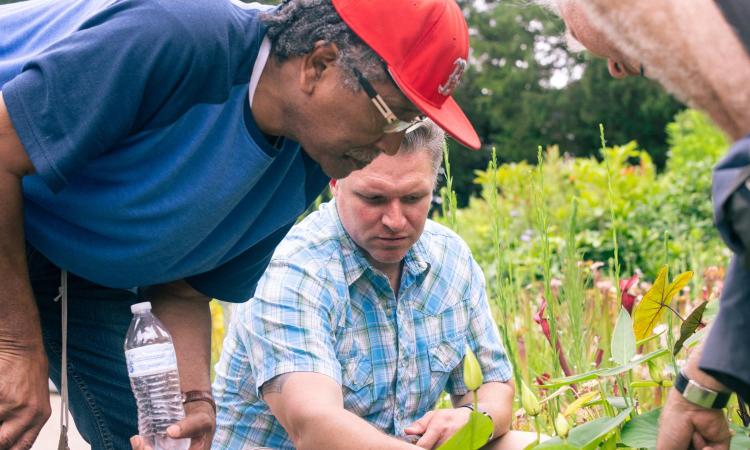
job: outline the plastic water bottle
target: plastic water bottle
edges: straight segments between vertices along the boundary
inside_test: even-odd
[[[131,310],[134,315],[128,330],[124,347],[129,377],[138,408],[138,425],[139,433],[154,450],[188,450],[191,439],[171,439],[166,434],[166,428],[185,417],[183,406],[175,351],[170,335],[162,323],[152,314],[150,301],[131,305]]]

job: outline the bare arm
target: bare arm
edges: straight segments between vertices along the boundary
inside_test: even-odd
[[[425,449],[432,449],[442,444],[462,428],[468,422],[471,412],[468,408],[461,408],[462,405],[473,403],[473,395],[470,391],[467,395],[451,397],[454,408],[450,409],[439,409],[427,412],[425,415],[404,430],[407,434],[420,436],[416,444]],[[493,434],[494,438],[498,438],[509,431],[511,419],[512,402],[514,391],[512,383],[490,382],[482,385],[477,392],[479,409],[486,412],[491,416],[494,425]]]
[[[494,438],[500,437],[509,431],[512,417],[512,410],[513,398],[515,390],[512,381],[507,382],[490,382],[483,384],[477,392],[478,404],[481,410],[486,412],[492,417],[494,425]],[[473,403],[473,394],[470,392],[462,396],[450,396],[454,406],[460,406],[469,403]]]
[[[209,303],[211,299],[195,290],[183,280],[146,288],[146,296],[152,303],[154,313],[166,327],[172,336],[177,357],[181,388],[183,392],[198,390],[210,392],[210,356],[211,322]],[[215,414],[210,404],[203,401],[186,403],[186,418],[178,423],[178,430],[167,431],[173,437],[192,437],[191,450],[209,449],[215,427]],[[135,449],[142,448],[138,445],[134,445]]]
[[[349,450],[353,448],[364,450],[413,450],[417,447],[384,434],[356,415],[344,409],[341,387],[331,378],[322,374],[307,372],[296,372],[281,375],[265,383],[262,389],[263,398],[269,406],[271,411],[287,432],[298,450],[314,450],[318,449],[339,450]]]
[[[11,448],[14,444],[22,446],[32,443],[50,413],[48,386],[48,367],[42,341],[39,315],[30,284],[25,253],[25,242],[23,228],[23,206],[21,182],[22,177],[33,172],[34,168],[12,124],[3,97],[0,91],[0,285],[3,289],[0,305],[3,315],[0,325],[0,371],[3,375],[0,381],[0,448]]]

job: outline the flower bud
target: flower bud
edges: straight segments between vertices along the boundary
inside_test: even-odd
[[[521,403],[527,415],[531,417],[537,416],[541,411],[541,407],[539,401],[535,395],[526,384],[522,379],[521,384]]]
[[[558,413],[556,418],[554,422],[554,427],[557,434],[559,436],[562,438],[566,438],[568,434],[570,429],[569,424],[566,418],[560,413]]]
[[[465,347],[465,354],[463,362],[463,375],[465,384],[470,391],[475,391],[483,384],[483,377],[480,365],[475,355],[467,344]]]

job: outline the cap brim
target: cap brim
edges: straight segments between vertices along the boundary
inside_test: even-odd
[[[388,70],[391,76],[399,88],[412,103],[455,140],[461,144],[471,149],[476,150],[480,149],[481,145],[479,137],[468,119],[459,106],[452,97],[448,97],[441,107],[436,107],[422,98],[417,93],[400,81],[394,71]]]

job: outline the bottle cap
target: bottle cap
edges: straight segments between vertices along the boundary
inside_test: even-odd
[[[150,302],[140,302],[142,303],[138,303],[131,305],[131,311],[133,314],[142,313],[150,311],[152,307]]]

